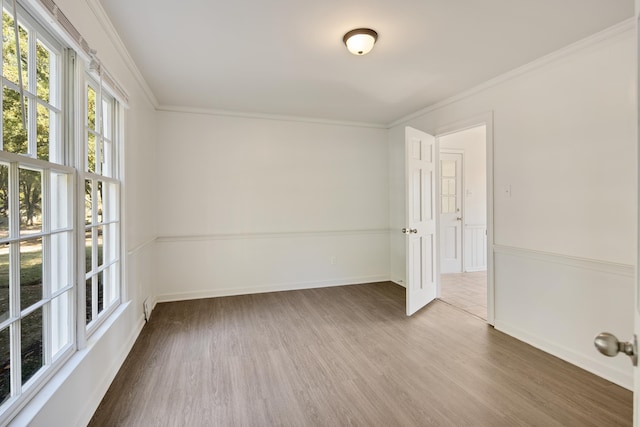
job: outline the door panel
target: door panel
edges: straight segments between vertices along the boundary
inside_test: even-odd
[[[462,273],[462,233],[463,221],[462,184],[463,176],[462,171],[463,153],[456,153],[440,152],[441,207],[440,212],[441,263],[441,273]]]
[[[411,315],[436,298],[436,275],[435,196],[435,137],[412,128],[406,127],[405,132],[406,185],[406,213],[406,246],[407,262],[406,269],[407,275],[406,308],[407,315]]]
[[[640,266],[640,251],[637,258],[636,276],[635,300],[634,321],[634,334],[636,338],[640,334],[640,275],[638,272],[638,266]],[[637,366],[634,367],[634,427],[640,427],[640,368]],[[635,19],[636,38],[635,61],[638,66],[638,70],[640,70],[640,59],[639,52],[637,47],[640,46],[640,31],[638,31],[640,26],[640,1],[635,0]],[[636,91],[640,90],[640,74],[636,73]],[[636,105],[640,104],[640,93],[636,93]],[[636,116],[640,120],[640,114],[636,106]],[[640,216],[639,219],[637,231],[640,233]],[[640,157],[638,159],[638,165],[640,165]],[[640,181],[636,184],[640,187]],[[640,234],[638,234],[638,240],[640,240]],[[637,154],[640,156],[640,150]],[[640,207],[640,198],[638,201]]]

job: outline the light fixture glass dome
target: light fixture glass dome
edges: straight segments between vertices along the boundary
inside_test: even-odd
[[[349,31],[342,39],[350,52],[355,55],[364,55],[371,51],[377,39],[377,33],[373,30],[364,28],[360,28]]]

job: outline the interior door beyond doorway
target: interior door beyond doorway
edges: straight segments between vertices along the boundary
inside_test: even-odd
[[[463,221],[462,198],[462,171],[463,153],[440,152],[440,173],[441,205],[440,212],[441,266],[441,273],[462,273],[462,243]]]

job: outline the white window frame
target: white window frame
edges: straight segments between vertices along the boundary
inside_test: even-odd
[[[70,163],[68,146],[71,142],[64,130],[64,113],[68,114],[73,110],[62,103],[64,90],[70,90],[65,84],[65,71],[68,58],[62,45],[22,7],[18,4],[18,23],[30,32],[28,61],[29,67],[28,79],[24,82],[24,94],[34,108],[30,108],[27,115],[28,137],[28,153],[16,154],[0,150],[0,162],[9,166],[10,207],[10,236],[0,242],[10,245],[11,300],[9,318],[0,324],[0,330],[10,326],[11,379],[12,395],[0,407],[0,424],[4,424],[20,410],[72,356],[77,348],[75,297],[75,250],[76,233],[74,222],[76,171]],[[22,308],[19,302],[20,290],[16,280],[19,276],[20,254],[20,243],[35,238],[42,238],[42,299],[28,307]],[[20,218],[18,173],[20,168],[41,171],[42,229],[38,233],[26,235],[20,233]],[[43,324],[43,364],[31,378],[22,385],[20,355],[20,319],[42,308]],[[49,92],[49,102],[37,98],[36,81],[36,44],[38,40],[56,56],[55,73],[58,82],[55,89]],[[49,146],[49,160],[37,159],[36,131],[37,127],[37,103],[56,113],[55,123],[50,123],[49,132],[53,129],[57,132],[52,137],[57,139],[53,147]],[[52,239],[63,234],[67,234],[68,244],[66,265],[68,282],[52,292],[52,272],[58,271],[61,264],[55,264],[57,260],[52,259]],[[53,354],[53,338],[61,331],[54,331],[50,318],[52,314],[52,301],[67,294],[67,327],[61,334],[67,334],[66,343]],[[55,216],[53,209],[61,208],[52,196],[51,176],[58,173],[68,176],[66,185],[58,188],[66,193],[66,207],[62,207],[67,225],[55,227],[50,220]],[[3,77],[1,61],[0,72],[3,85],[19,92],[19,86]],[[13,17],[13,2],[5,0],[2,3]],[[2,124],[0,119],[0,136]]]
[[[78,305],[78,328],[84,339],[79,340],[79,347],[86,345],[86,341],[118,307],[122,303],[123,285],[123,278],[122,199],[122,184],[120,179],[121,163],[121,106],[118,101],[103,84],[100,77],[100,70],[92,70],[88,64],[84,64],[84,69],[81,90],[81,106],[78,110],[82,115],[82,130],[77,140],[83,142],[77,151],[78,159],[77,168],[79,176],[77,191],[84,196],[78,198],[78,230],[83,230],[78,237]],[[106,251],[106,242],[104,238],[104,226],[112,225],[115,229],[115,258],[98,266],[92,254],[92,270],[87,273],[85,259],[85,235],[84,231],[88,228],[103,227],[103,255]],[[92,278],[92,292],[97,290],[97,277],[108,269],[112,271],[114,283],[113,289],[117,294],[110,304],[106,307],[106,280],[103,279],[103,309],[98,314],[96,298],[92,298],[92,320],[86,324],[86,280]],[[110,139],[112,164],[110,175],[103,175],[98,145],[96,152],[95,172],[88,172],[88,135],[90,131],[97,139]],[[114,217],[107,220],[97,221],[97,184],[98,180],[103,182],[103,190],[105,194],[105,183],[115,187],[114,196],[116,205],[113,211]],[[100,131],[89,129],[88,118],[88,90],[89,86],[96,92],[96,127]],[[90,224],[85,223],[85,180],[92,180],[92,217],[94,221]],[[108,100],[111,105],[111,138],[105,138],[105,131],[102,125],[103,107],[103,99]],[[95,233],[92,233],[92,245],[97,244]],[[107,200],[103,198],[103,210]]]
[[[55,52],[58,58],[55,69],[59,77],[57,90],[50,89],[49,102],[37,99],[37,77],[34,60],[28,63],[28,81],[23,82],[25,98],[35,105],[42,105],[56,113],[57,120],[53,127],[57,134],[57,150],[49,149],[49,161],[37,159],[37,108],[29,108],[28,154],[6,153],[0,149],[0,163],[13,165],[13,185],[18,185],[16,179],[18,166],[42,171],[43,247],[43,294],[45,299],[21,311],[14,301],[11,306],[10,319],[0,324],[6,327],[14,314],[27,315],[38,309],[49,310],[55,297],[69,294],[68,328],[60,334],[70,340],[53,357],[47,352],[53,349],[52,342],[57,339],[51,324],[46,324],[46,313],[43,313],[43,344],[44,364],[21,388],[23,393],[10,397],[0,408],[0,426],[11,420],[78,350],[84,348],[94,334],[128,297],[125,279],[124,202],[122,195],[124,190],[124,110],[128,102],[127,94],[101,65],[84,39],[52,0],[18,0],[18,20],[23,28],[36,28],[38,39],[49,52]],[[114,289],[117,296],[89,325],[85,325],[85,244],[84,187],[86,179],[99,180],[115,188],[113,196],[116,203],[112,214],[114,229]],[[114,166],[112,177],[85,171],[86,123],[86,89],[88,81],[99,82],[100,91],[113,100],[112,159]],[[51,195],[50,178],[55,173],[66,174],[67,213],[71,216],[70,228],[52,228],[45,218],[54,217],[52,209],[61,209]],[[52,235],[65,232],[70,239],[67,280],[71,283],[52,293],[51,276],[60,273],[58,267],[64,266],[52,258]],[[15,199],[19,199],[19,192],[14,192],[10,213],[19,212]],[[13,90],[20,89],[16,83],[4,80],[3,85],[10,86]],[[13,0],[0,0],[12,12]],[[21,382],[19,370],[15,375],[12,368],[13,382]],[[29,40],[31,47],[30,52],[35,52],[36,37]],[[19,236],[8,244],[19,245],[24,236]],[[10,352],[20,355],[17,343]],[[14,262],[20,262],[19,254],[10,256]],[[110,267],[105,264],[99,268],[104,270]],[[0,243],[8,243],[4,238]],[[11,363],[18,363],[12,358]]]

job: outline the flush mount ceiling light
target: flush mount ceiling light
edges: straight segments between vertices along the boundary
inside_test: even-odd
[[[355,55],[364,55],[371,51],[377,39],[378,35],[376,31],[366,28],[360,28],[349,31],[343,36],[343,41],[350,52]]]

